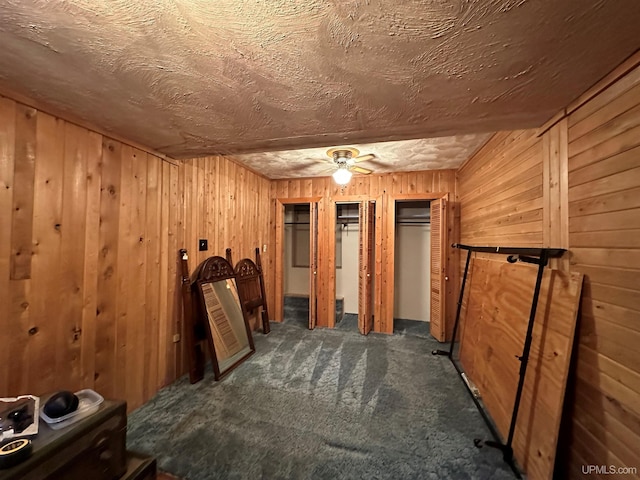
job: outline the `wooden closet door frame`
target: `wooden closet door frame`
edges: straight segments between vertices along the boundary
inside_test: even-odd
[[[444,342],[446,337],[446,296],[448,276],[447,261],[448,231],[448,201],[444,198],[433,200],[430,205],[431,217],[431,224],[430,235],[431,239],[430,266],[430,278],[429,293],[431,298],[430,307],[430,332],[433,337],[440,342]],[[437,221],[434,223],[435,214],[437,210]]]
[[[274,292],[275,301],[274,320],[278,322],[283,322],[284,306],[284,236],[285,226],[284,221],[285,205],[300,204],[310,204],[310,210],[313,203],[318,204],[323,197],[317,197],[281,198],[276,198],[276,222],[275,226],[276,230],[275,243],[275,273]]]
[[[318,202],[312,202],[309,204],[310,210],[310,240],[309,263],[309,309],[308,328],[311,330],[315,329],[317,322],[317,300],[318,246],[318,223],[319,207]]]
[[[374,331],[384,333],[393,334],[394,323],[395,277],[395,217],[396,203],[399,201],[432,201],[440,199],[444,199],[447,203],[447,209],[449,209],[449,192],[436,192],[432,193],[400,194],[389,194],[385,203],[386,209],[386,218],[384,222],[383,238],[382,241],[386,247],[384,251],[389,252],[386,256],[382,265],[382,282],[384,286],[384,291],[382,296],[381,317],[380,323],[374,321]],[[448,255],[445,255],[443,259],[443,265],[446,272],[450,270]],[[442,323],[445,333],[447,330],[447,326],[446,321]],[[446,305],[446,292],[445,290],[444,301]],[[447,245],[448,250],[451,245]],[[455,260],[450,263],[455,264]],[[453,277],[448,274],[448,278]],[[429,290],[431,290],[430,285],[429,281]]]
[[[375,325],[375,319],[380,311],[381,287],[380,276],[382,260],[382,217],[383,195],[376,196],[364,195],[338,195],[333,196],[328,207],[329,214],[328,223],[335,226],[336,220],[336,210],[338,204],[353,203],[372,202],[376,205],[375,210],[375,268],[373,269],[375,281],[375,291],[372,292],[374,306],[373,310],[374,322],[374,326],[373,331],[376,332]],[[329,265],[334,268],[327,276],[326,286],[327,290],[329,308],[335,313],[336,297],[335,261]],[[335,234],[330,240],[330,250],[335,257]],[[329,317],[328,328],[335,328],[335,314]]]
[[[373,200],[367,200],[359,202],[359,274],[358,297],[358,327],[361,334],[366,335],[372,331],[374,314],[372,303],[374,293],[372,287],[372,282],[375,277],[375,244],[376,240],[375,217],[376,202]]]

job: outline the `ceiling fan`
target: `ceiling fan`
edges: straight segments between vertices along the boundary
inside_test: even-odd
[[[353,172],[367,175],[373,172],[372,170],[355,165],[357,163],[371,160],[375,158],[375,154],[368,154],[359,156],[359,150],[349,147],[330,148],[327,152],[327,156],[332,160],[321,160],[324,162],[332,163],[337,168],[332,175],[337,184],[344,186],[350,181]]]

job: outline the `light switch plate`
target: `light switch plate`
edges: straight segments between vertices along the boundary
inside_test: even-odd
[[[208,249],[208,240],[206,239],[200,239],[199,242],[199,251],[207,251]]]

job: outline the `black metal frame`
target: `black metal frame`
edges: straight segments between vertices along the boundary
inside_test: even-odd
[[[555,248],[532,248],[473,246],[453,243],[452,247],[468,251],[457,307],[452,339],[449,350],[434,350],[431,354],[445,356],[449,358],[466,387],[492,434],[494,440],[483,441],[479,439],[474,440],[475,447],[480,448],[484,445],[502,450],[504,461],[511,467],[517,478],[521,478],[521,474],[514,461],[512,444],[524,383],[532,341],[532,335],[544,269],[550,258],[560,258],[566,250]],[[472,252],[503,254],[509,255],[506,260],[510,263],[515,263],[519,261],[538,265],[537,275],[522,355],[517,357],[520,361],[519,378],[507,441],[502,443],[498,432],[476,396],[462,376],[462,370],[452,357],[457,334],[469,266]]]

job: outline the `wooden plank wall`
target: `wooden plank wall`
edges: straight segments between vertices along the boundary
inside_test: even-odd
[[[393,283],[395,196],[416,194],[451,193],[451,199],[456,193],[455,171],[440,170],[363,176],[356,175],[343,191],[330,177],[322,178],[287,180],[275,180],[271,182],[271,205],[272,239],[271,244],[275,244],[275,231],[277,223],[277,199],[299,199],[317,196],[322,198],[319,204],[319,226],[318,307],[318,326],[329,326],[335,300],[335,240],[335,202],[348,201],[373,200],[378,202],[376,206],[377,243],[375,247],[377,260],[374,297],[375,301],[374,331],[392,334],[393,303]],[[455,312],[457,269],[453,268],[455,253],[449,247],[450,269],[447,296],[448,327],[452,328],[452,316]],[[457,224],[455,220],[457,206],[455,202],[450,202],[449,237],[453,242],[458,237]],[[269,269],[269,285],[275,285],[276,279],[272,262]],[[271,306],[276,304],[275,288],[267,292]],[[277,256],[276,251],[269,259],[274,263]]]
[[[559,115],[560,120],[549,129],[497,133],[458,173],[461,225],[460,238],[462,243],[522,246],[558,246],[570,249],[569,262],[557,262],[553,267],[585,274],[575,371],[569,381],[571,410],[565,413],[567,448],[560,453],[558,468],[563,478],[582,478],[581,465],[608,465],[636,467],[640,452],[640,365],[637,346],[640,342],[640,202],[640,69],[636,68],[598,93],[584,96],[586,103],[568,107],[569,115]],[[640,478],[637,473],[623,478]],[[606,478],[595,474],[591,478]]]
[[[458,171],[458,187],[460,210],[461,243],[475,245],[539,246],[543,244],[543,140],[537,136],[535,129],[526,131],[501,132],[493,136],[479,152]]]
[[[192,272],[197,265],[207,258],[216,255],[224,257],[226,248],[231,248],[234,264],[243,258],[250,258],[255,261],[255,248],[267,245],[267,252],[260,252],[263,266],[271,266],[271,250],[269,246],[272,236],[270,229],[270,180],[254,173],[225,157],[213,156],[181,161],[179,174],[180,190],[183,197],[180,214],[183,219],[184,239],[181,248],[186,248],[189,253],[189,266]],[[208,251],[198,252],[198,239],[208,239]],[[265,275],[265,285],[268,292],[272,291],[269,275]],[[259,328],[261,324],[257,317],[252,319],[254,329]]]
[[[640,448],[640,290],[640,66],[628,74],[568,116],[568,185],[570,269],[585,273],[585,280],[575,379],[575,401],[570,432],[571,449],[568,469],[572,477],[578,478],[578,466],[587,463],[639,467]],[[624,478],[640,478],[638,473]]]
[[[0,303],[4,312],[0,319],[0,396],[68,389],[93,388],[106,397],[126,399],[131,410],[144,403],[162,386],[170,383],[187,370],[183,342],[174,343],[174,334],[183,334],[177,268],[178,249],[185,246],[192,253],[191,265],[211,254],[224,255],[224,248],[231,247],[237,260],[244,256],[254,257],[254,248],[268,242],[269,216],[269,182],[228,160],[216,157],[179,162],[170,161],[0,96]],[[197,238],[209,239],[209,252],[197,253]]]
[[[178,167],[160,158],[7,98],[0,97],[0,302],[6,310],[0,318],[3,346],[0,361],[0,396],[68,389],[93,388],[105,396],[125,398],[133,409],[143,403],[162,385],[176,377],[175,346],[171,340],[176,327],[174,287],[177,220],[176,216]]]

